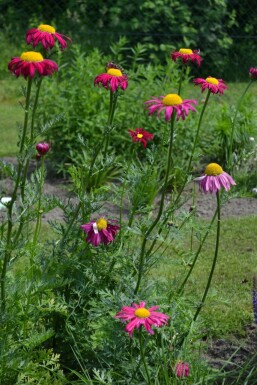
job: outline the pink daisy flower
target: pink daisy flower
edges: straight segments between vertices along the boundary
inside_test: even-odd
[[[146,131],[141,128],[136,128],[135,131],[131,130],[129,130],[129,134],[132,138],[133,142],[141,142],[146,149],[147,143],[147,142],[153,140],[154,135]]]
[[[140,302],[140,305],[134,304],[130,307],[126,306],[122,307],[121,311],[116,314],[115,317],[121,319],[122,322],[131,321],[125,326],[125,331],[128,332],[130,337],[132,338],[132,335],[135,328],[138,329],[142,324],[148,333],[153,334],[152,326],[160,327],[168,323],[170,317],[160,312],[154,311],[160,307],[154,306],[149,309],[145,308],[145,302]]]
[[[171,55],[172,60],[176,62],[178,60],[176,59],[181,59],[183,63],[183,64],[187,64],[189,61],[194,62],[194,61],[200,66],[202,58],[201,57],[199,54],[199,50],[195,50],[193,51],[190,49],[181,48],[178,52],[173,52]]]
[[[189,363],[181,361],[178,361],[177,365],[176,363],[175,373],[177,377],[181,378],[188,377],[190,373]]]
[[[39,155],[44,155],[48,152],[50,148],[50,144],[49,144],[45,142],[41,142],[37,144],[36,147],[37,150]]]
[[[202,93],[205,89],[209,89],[213,94],[223,94],[226,89],[228,89],[227,85],[226,85],[222,79],[217,79],[213,77],[209,76],[205,79],[201,78],[197,78],[192,81],[196,84],[194,85],[201,85],[202,91]]]
[[[254,80],[257,80],[257,68],[253,67],[251,67],[249,71],[250,78]]]
[[[165,113],[165,118],[166,122],[170,120],[174,110],[178,121],[181,117],[183,121],[188,114],[190,110],[194,112],[197,110],[192,106],[197,104],[197,100],[191,100],[187,99],[183,100],[179,95],[175,94],[170,94],[157,98],[153,97],[154,99],[145,102],[149,111],[149,116],[158,111],[158,117],[160,117],[160,114],[163,110]]]
[[[98,246],[99,244],[103,243],[106,245],[114,241],[114,239],[120,227],[121,226],[110,224],[103,216],[96,221],[91,221],[88,223],[80,226],[87,235],[86,242],[90,243],[94,246]]]
[[[127,76],[121,68],[121,67],[112,62],[111,62],[107,64],[106,73],[101,74],[97,76],[96,77],[94,81],[94,85],[98,84],[99,85],[101,83],[103,87],[107,89],[107,91],[110,87],[111,92],[115,92],[118,88],[119,87],[123,90],[127,89],[128,83],[128,78]]]
[[[58,43],[63,51],[66,47],[67,49],[67,44],[66,40],[68,40],[72,44],[72,40],[68,37],[64,35],[57,32],[56,31],[52,26],[44,24],[42,24],[35,28],[31,29],[26,32],[26,40],[27,44],[30,44],[35,48],[40,42],[45,50],[49,50],[53,48],[56,40]]]
[[[203,176],[194,179],[199,183],[200,190],[204,192],[205,193],[215,193],[221,189],[222,188],[223,188],[227,191],[229,190],[232,185],[236,185],[235,181],[233,179],[230,175],[223,171],[222,167],[215,163],[210,163],[206,168]]]
[[[51,76],[53,72],[58,71],[58,65],[53,61],[48,59],[44,59],[42,55],[38,52],[31,51],[22,53],[20,57],[16,57],[12,58],[8,65],[8,69],[18,78],[21,74],[25,79],[28,77],[33,78],[37,74],[40,76],[46,76],[50,75]]]

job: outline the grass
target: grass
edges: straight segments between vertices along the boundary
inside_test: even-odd
[[[245,325],[253,321],[252,299],[251,295],[253,275],[257,273],[257,265],[256,261],[257,249],[256,236],[257,216],[248,216],[246,217],[223,219],[221,225],[221,236],[218,261],[206,303],[202,310],[200,319],[202,322],[203,331],[209,336],[218,337],[231,334],[243,334]],[[216,233],[216,229],[214,225],[185,289],[185,296],[190,299],[192,307],[192,313],[194,313],[196,304],[196,297],[200,301],[205,287],[212,262],[214,254]],[[184,278],[188,268],[182,256],[186,246],[182,243],[174,248],[169,248],[169,255],[164,256],[157,268],[153,270],[151,276],[155,279],[162,277],[168,282],[173,282],[174,287],[179,287]]]
[[[22,124],[23,120],[24,112],[20,105],[19,106],[19,101],[23,101],[23,97],[19,93],[19,85],[24,84],[24,80],[20,79],[18,80],[12,78],[8,80],[0,80],[0,106],[1,126],[0,131],[1,135],[0,154],[1,157],[6,156],[15,156],[18,151],[17,143],[18,139],[18,124]]]

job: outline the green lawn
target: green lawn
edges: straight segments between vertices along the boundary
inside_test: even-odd
[[[208,335],[217,336],[227,335],[236,333],[243,334],[245,324],[253,322],[252,298],[251,295],[253,275],[257,273],[257,238],[256,234],[257,222],[257,216],[247,216],[249,217],[231,218],[222,220],[221,225],[221,236],[218,261],[209,293],[206,302],[199,319],[203,321],[203,327]],[[200,301],[205,287],[214,255],[216,231],[216,225],[215,224],[200,255],[190,278],[185,289],[185,295],[191,302],[193,314],[195,312],[196,298]],[[186,265],[187,258],[180,257],[185,250],[184,237],[182,237],[182,242],[173,244],[171,246],[165,254],[156,268],[152,271],[151,276],[156,279],[163,278],[170,283],[171,290],[175,292],[182,282],[189,268]]]
[[[1,122],[0,131],[0,157],[5,156],[12,156],[17,154],[18,149],[17,145],[18,137],[18,124],[22,124],[24,112],[19,102],[23,102],[24,99],[21,94],[20,89],[21,85],[25,85],[24,79],[16,79],[12,78],[8,80],[0,80],[0,118]]]

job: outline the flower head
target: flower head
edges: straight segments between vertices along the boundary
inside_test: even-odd
[[[201,78],[197,78],[192,81],[196,84],[194,85],[200,85],[202,89],[202,93],[205,89],[209,89],[211,93],[216,94],[223,94],[226,89],[228,89],[227,85],[226,85],[222,79],[217,79],[213,77],[209,76],[205,79]]]
[[[168,94],[165,96],[161,96],[158,98],[153,97],[154,99],[145,102],[149,111],[149,116],[158,111],[158,118],[163,110],[165,113],[165,118],[166,122],[170,120],[172,115],[173,111],[175,111],[178,121],[181,117],[184,120],[187,115],[188,115],[190,110],[194,112],[196,111],[193,105],[197,104],[197,100],[191,100],[187,99],[183,100],[179,95],[175,94]]]
[[[177,377],[181,378],[186,377],[190,376],[189,375],[190,370],[189,369],[189,363],[181,361],[178,361],[176,365],[175,372]]]
[[[129,134],[132,138],[133,142],[141,142],[146,149],[147,143],[147,142],[153,140],[154,135],[146,131],[141,128],[136,128],[135,131],[131,130],[129,130]]]
[[[201,57],[199,54],[199,50],[195,50],[193,51],[190,49],[185,48],[181,48],[178,52],[173,52],[171,55],[172,60],[176,62],[178,60],[176,59],[181,59],[183,63],[183,64],[187,64],[189,62],[194,62],[194,61],[200,66],[202,58]]]
[[[41,142],[36,145],[37,152],[38,150],[38,155],[42,156],[46,154],[49,150],[50,148],[50,144],[49,144],[45,142]]]
[[[52,26],[46,24],[42,24],[35,28],[31,29],[26,32],[26,40],[27,44],[30,44],[35,48],[40,42],[45,50],[49,50],[53,48],[56,40],[58,42],[62,50],[63,50],[68,47],[67,46],[67,39],[71,44],[72,40],[70,38],[64,35],[57,32],[56,31]]]
[[[257,80],[257,68],[253,67],[251,67],[249,71],[249,75],[251,79],[256,80]]]
[[[138,329],[142,324],[148,333],[153,334],[152,326],[160,327],[167,324],[168,320],[170,317],[160,312],[154,311],[160,307],[154,306],[149,309],[145,308],[145,302],[140,302],[140,305],[134,304],[130,307],[124,306],[114,317],[122,320],[122,322],[131,321],[125,326],[125,331],[129,333],[129,334],[132,339],[132,335],[135,328]]]
[[[106,73],[101,74],[97,76],[96,77],[94,81],[94,85],[101,83],[103,87],[107,89],[107,91],[110,87],[111,92],[115,92],[118,88],[119,87],[123,90],[127,89],[128,83],[128,78],[127,76],[121,67],[112,62],[110,62],[109,64],[108,62],[106,69]]]
[[[25,79],[29,76],[31,79],[38,73],[39,76],[46,76],[50,75],[51,76],[53,72],[58,71],[58,65],[53,61],[48,59],[44,59],[42,55],[38,52],[31,51],[22,53],[20,57],[16,57],[12,58],[8,65],[8,69],[18,78],[21,74]]]
[[[85,233],[87,233],[86,243],[90,243],[94,246],[98,246],[100,243],[104,243],[106,245],[109,243],[113,242],[116,235],[120,227],[121,226],[111,224],[109,219],[108,222],[103,216],[96,221],[90,221],[90,222],[80,226]]]
[[[199,186],[201,191],[205,193],[215,193],[218,191],[222,188],[223,188],[227,191],[229,190],[232,185],[236,185],[235,181],[234,181],[230,175],[223,171],[222,167],[219,165],[215,163],[210,163],[206,168],[203,176],[199,177],[200,178],[195,178],[195,181],[199,182]]]

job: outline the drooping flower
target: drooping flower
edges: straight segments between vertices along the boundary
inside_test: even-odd
[[[202,93],[205,89],[209,89],[211,93],[216,94],[223,94],[226,89],[228,89],[227,85],[226,85],[222,79],[217,79],[213,77],[209,76],[205,79],[201,78],[197,78],[192,81],[196,84],[194,85],[200,85],[202,89]]]
[[[20,57],[16,57],[12,58],[8,65],[8,69],[18,78],[21,74],[25,79],[28,77],[33,78],[37,74],[40,76],[52,76],[53,72],[58,71],[58,65],[53,61],[48,59],[44,59],[42,55],[38,52],[31,51],[22,53]]]
[[[181,361],[178,361],[176,365],[175,372],[175,373],[178,378],[181,378],[188,377],[190,373],[189,363]]]
[[[199,54],[199,50],[193,50],[185,48],[181,48],[180,50],[172,53],[171,52],[171,56],[172,60],[176,62],[178,60],[176,59],[181,59],[183,63],[183,64],[187,64],[189,62],[194,62],[194,61],[200,66],[202,58],[201,57]]]
[[[235,181],[233,179],[230,175],[223,171],[222,167],[219,165],[215,163],[210,163],[206,168],[203,176],[194,179],[199,183],[200,190],[204,192],[205,193],[215,193],[221,189],[222,188],[223,188],[227,191],[229,190],[232,185],[236,185]]]
[[[132,335],[135,328],[138,329],[142,324],[148,333],[153,334],[152,326],[160,327],[166,324],[170,317],[160,312],[154,311],[160,307],[158,306],[154,306],[149,309],[145,308],[145,302],[140,302],[139,305],[133,303],[131,307],[125,306],[122,307],[121,311],[116,314],[115,318],[121,319],[122,322],[131,321],[125,326],[125,331],[128,332],[130,337],[132,338]]]
[[[146,149],[147,142],[153,140],[154,135],[146,131],[141,128],[136,128],[135,131],[131,130],[129,130],[129,134],[132,138],[133,142],[141,142]]]
[[[58,42],[62,50],[63,50],[68,47],[67,46],[67,39],[72,44],[72,40],[68,37],[64,35],[57,32],[56,32],[55,28],[49,25],[45,24],[41,24],[36,28],[31,29],[26,32],[26,40],[27,44],[30,44],[35,48],[40,42],[45,50],[49,50],[53,48],[56,40]]]
[[[119,87],[123,90],[127,89],[128,83],[128,78],[127,76],[121,67],[112,62],[111,62],[107,64],[106,73],[101,74],[95,77],[94,84],[95,85],[103,84],[101,85],[108,90],[110,88],[111,92],[115,92],[118,88]]]
[[[190,110],[195,112],[196,110],[193,105],[197,105],[197,101],[188,99],[183,100],[179,95],[175,94],[168,94],[165,96],[161,96],[158,98],[153,97],[154,99],[145,102],[149,111],[149,116],[158,111],[158,117],[160,117],[160,114],[163,110],[165,113],[165,118],[166,122],[170,120],[174,110],[178,121],[181,117],[184,120],[187,115],[188,115]]]
[[[256,80],[257,80],[257,68],[253,67],[251,67],[249,71],[249,75],[251,79]]]
[[[42,156],[46,154],[49,150],[50,148],[50,144],[49,144],[45,142],[41,142],[37,144],[36,147],[37,150],[39,155]]]
[[[80,226],[87,235],[86,242],[90,243],[94,246],[99,246],[99,244],[103,243],[106,245],[114,241],[114,239],[120,227],[119,225],[115,225],[110,223],[110,220],[107,221],[103,216],[96,221],[90,221],[90,222]]]

